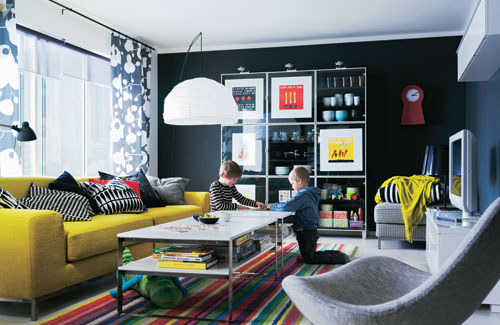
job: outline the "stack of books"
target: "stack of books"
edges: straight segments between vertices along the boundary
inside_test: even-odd
[[[202,270],[207,269],[216,264],[219,260],[213,255],[214,250],[210,248],[197,245],[182,244],[180,245],[166,245],[159,248],[154,248],[152,258],[157,261],[157,266],[161,268],[186,269],[193,269]]]
[[[268,249],[274,247],[274,245],[270,235],[268,234],[255,234],[251,235],[251,239],[253,239],[255,243],[256,249],[258,251],[263,251]]]
[[[244,260],[256,252],[256,246],[254,240],[250,239],[249,234],[245,234],[245,235],[233,240],[233,250],[232,254],[233,264]],[[208,245],[203,246],[209,248],[213,250],[213,254],[219,261],[223,262],[227,262],[229,259],[229,249],[227,245],[213,245],[215,246]]]
[[[273,244],[275,241],[275,226],[268,226],[254,231],[255,234],[259,234],[268,235],[271,237]],[[285,238],[291,234],[293,233],[293,231],[291,227],[285,224],[283,227],[283,237]],[[279,225],[278,232],[278,236],[281,236],[281,225]]]

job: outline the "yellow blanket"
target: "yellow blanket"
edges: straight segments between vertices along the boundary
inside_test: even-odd
[[[423,175],[414,175],[410,177],[402,176],[395,176],[388,179],[381,185],[381,188],[391,183],[395,183],[397,187],[398,193],[402,208],[402,213],[405,224],[406,237],[409,242],[413,242],[413,231],[420,223],[428,203],[431,201],[431,190],[433,184],[439,183],[439,179],[431,176]],[[374,200],[378,203],[382,202],[377,192]]]

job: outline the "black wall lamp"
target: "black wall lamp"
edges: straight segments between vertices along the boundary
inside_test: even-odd
[[[17,140],[23,142],[32,141],[37,139],[36,135],[32,128],[30,127],[28,122],[24,121],[24,123],[23,121],[20,129],[17,125],[14,125],[0,124],[1,127],[4,127],[12,129],[16,131],[17,131]]]

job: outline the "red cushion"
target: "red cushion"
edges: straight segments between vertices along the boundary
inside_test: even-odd
[[[122,181],[134,190],[141,199],[139,183],[134,181],[124,180],[122,180]],[[105,185],[109,182],[111,181],[109,180],[105,180],[89,178],[89,182]]]

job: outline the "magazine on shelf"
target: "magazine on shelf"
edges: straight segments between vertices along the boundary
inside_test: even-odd
[[[153,258],[159,258],[163,256],[179,256],[198,257],[202,257],[212,253],[213,249],[201,246],[202,245],[178,244],[174,244],[172,245],[167,245],[157,248],[153,249]]]
[[[213,257],[213,258],[204,262],[200,262],[180,261],[172,261],[162,260],[158,261],[157,266],[161,268],[165,268],[188,269],[193,269],[202,270],[207,269],[214,265],[218,262],[217,258]]]
[[[212,254],[210,254],[200,257],[183,256],[167,255],[161,255],[159,254],[158,261],[177,261],[198,262],[203,262],[211,259],[212,258]]]

